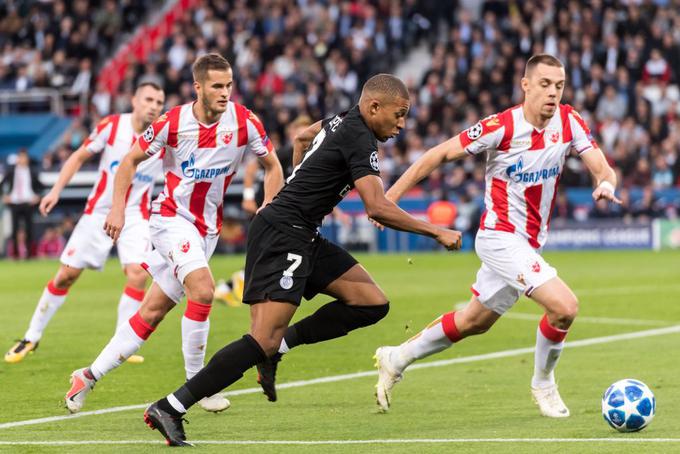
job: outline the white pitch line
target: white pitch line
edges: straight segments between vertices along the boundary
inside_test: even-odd
[[[462,438],[440,439],[378,439],[356,440],[191,440],[197,445],[346,445],[369,444],[432,444],[475,443],[614,443],[680,443],[680,438],[613,438]],[[33,446],[52,445],[66,446],[83,445],[166,445],[164,441],[146,440],[96,440],[60,441],[0,441],[0,446],[5,445]]]
[[[565,348],[574,348],[633,339],[680,333],[680,325],[675,325],[670,327],[653,329],[579,340],[565,343]],[[534,352],[534,347],[521,348],[451,359],[417,363],[409,367],[410,370],[445,366],[486,360],[517,356]],[[0,424],[0,429],[4,429],[22,426],[56,422],[56,421],[69,420],[88,416],[142,409],[147,407],[149,403],[116,407],[78,413],[71,415],[63,415],[4,423]],[[378,371],[373,370],[361,372],[316,378],[316,379],[294,381],[277,385],[277,389],[287,389],[319,384],[336,382],[366,377],[375,376]],[[231,396],[260,393],[261,387],[238,390],[222,393],[226,396]]]

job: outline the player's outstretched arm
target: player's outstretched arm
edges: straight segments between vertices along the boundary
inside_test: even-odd
[[[383,225],[398,230],[412,232],[431,237],[450,250],[460,249],[461,243],[461,236],[460,232],[439,227],[411,216],[385,197],[384,189],[380,177],[376,175],[368,175],[358,179],[354,182],[365,206],[366,211],[369,217]]]
[[[274,152],[271,152],[264,156],[265,157],[258,158],[265,171],[264,182],[264,199],[260,209],[270,203],[283,186],[283,171],[279,160]]]
[[[318,121],[311,125],[295,137],[293,144],[293,167],[297,167],[301,162],[305,152],[314,138],[320,131],[322,127],[322,121]]]
[[[47,216],[58,202],[61,192],[65,186],[69,183],[73,176],[93,154],[84,147],[86,146],[82,146],[69,156],[63,165],[60,171],[56,182],[51,189],[41,200],[39,206],[39,210],[42,216]]]
[[[608,163],[602,151],[599,147],[594,147],[580,154],[580,156],[596,183],[596,187],[592,194],[594,201],[604,199],[621,205],[621,200],[615,196],[615,189],[617,185],[617,177],[615,171]]]
[[[116,242],[124,226],[125,218],[125,196],[133,180],[138,165],[142,162],[150,157],[142,149],[137,141],[130,152],[124,157],[116,173],[114,181],[112,206],[104,225],[104,229],[109,237],[110,237]]]
[[[452,138],[426,151],[416,162],[412,164],[388,191],[386,197],[390,200],[396,202],[400,200],[402,196],[412,188],[420,181],[429,175],[438,167],[443,163],[463,158],[466,154],[460,141],[459,134]]]

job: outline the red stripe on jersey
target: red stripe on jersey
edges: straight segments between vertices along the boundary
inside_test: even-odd
[[[539,132],[534,129],[533,128],[531,138],[531,146],[529,149],[529,151],[543,150],[545,148],[544,137],[544,131]]]
[[[111,116],[106,116],[98,123],[95,129],[94,135],[96,136],[100,134],[103,130],[105,128],[109,125],[111,120]],[[94,141],[88,136],[85,140],[81,146],[86,147],[90,144]]]
[[[510,151],[510,145],[514,132],[514,119],[511,111],[519,106],[514,107],[506,110],[499,115],[500,122],[504,127],[504,131],[502,139],[497,148],[499,152],[500,151]]]
[[[206,127],[199,123],[198,148],[215,148],[217,145],[217,138],[216,136],[218,123],[216,123],[210,127]]]
[[[491,198],[493,205],[493,211],[497,214],[497,219],[495,227],[495,230],[508,232],[510,233],[514,233],[515,229],[514,225],[510,223],[508,215],[508,205],[507,182],[497,178],[492,178]]]
[[[238,147],[246,145],[248,140],[247,123],[247,119],[249,115],[249,110],[239,104],[234,104],[236,115],[238,128],[237,145]]]
[[[168,217],[172,217],[176,215],[177,205],[173,197],[175,188],[179,185],[181,179],[171,172],[166,172],[166,184],[167,196],[161,203],[160,212],[161,216]]]
[[[212,184],[211,182],[195,182],[193,190],[190,198],[189,211],[195,216],[194,224],[198,230],[199,234],[202,236],[206,236],[207,232],[207,227],[205,223],[204,211],[206,200],[206,196]]]
[[[525,190],[525,198],[527,214],[526,231],[529,236],[529,244],[535,248],[539,248],[538,237],[540,230],[542,218],[540,212],[540,207],[542,196],[543,184],[527,187]]]
[[[142,195],[139,207],[142,217],[147,220],[150,218],[150,213],[149,192],[145,191]]]
[[[216,230],[220,233],[223,223],[223,202],[217,207],[216,218]],[[235,174],[231,174],[225,178],[223,188],[223,198],[232,179]]]
[[[485,222],[487,214],[487,213],[486,209],[482,214],[480,218],[480,224],[479,229],[481,230],[485,230]]]
[[[107,173],[102,170],[100,176],[98,183],[95,190],[95,194],[88,200],[83,214],[91,214],[93,211],[96,204],[103,194],[106,188],[107,182]]]
[[[560,114],[562,125],[562,137],[563,143],[567,143],[573,141],[573,136],[570,122],[569,117],[569,113],[574,109],[568,105],[564,105],[560,104]]]
[[[112,145],[114,144],[118,126],[120,115],[116,114],[118,115],[111,115],[110,117],[112,125],[112,129],[111,130],[107,141],[108,145]]]
[[[551,220],[555,206],[560,176],[558,175],[555,181],[555,183],[553,195],[551,202],[550,209],[547,222],[547,229],[549,229]]]
[[[459,134],[459,139],[461,144],[463,148],[465,148],[472,143],[484,136],[490,133],[494,132],[503,126],[502,121],[500,120],[498,115],[493,115],[482,120],[477,124],[463,132],[464,133]],[[481,126],[481,131],[477,137],[473,139],[469,137],[473,128],[478,128],[478,124],[480,128]]]
[[[169,127],[167,139],[167,145],[176,148],[178,143],[178,138],[179,118],[180,114],[181,106],[177,106],[169,111],[167,114],[167,119],[169,123]]]

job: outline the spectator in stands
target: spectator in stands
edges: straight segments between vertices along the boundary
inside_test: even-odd
[[[37,246],[37,257],[42,258],[56,258],[60,256],[65,246],[65,241],[58,228],[59,227],[48,227],[45,231]]]
[[[38,178],[38,170],[31,164],[27,149],[20,149],[16,156],[16,162],[8,171],[0,184],[0,194],[3,194],[3,203],[9,207],[12,220],[12,243],[14,247],[14,256],[19,260],[22,247],[26,249],[26,256],[34,256],[33,231],[33,211],[35,206],[39,201],[43,187]],[[20,241],[20,226],[23,222],[22,237],[24,241]]]

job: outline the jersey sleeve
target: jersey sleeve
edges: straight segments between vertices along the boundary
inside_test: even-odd
[[[504,126],[498,115],[493,115],[482,120],[459,134],[461,144],[466,153],[472,155],[476,155],[486,151],[497,149],[503,137]]]
[[[248,111],[248,117],[246,120],[247,127],[248,147],[257,157],[264,157],[274,150],[273,145],[265,130],[263,125],[258,117],[252,112]]]
[[[84,142],[83,144],[84,148],[92,153],[99,153],[103,151],[110,137],[114,127],[114,120],[112,116],[107,116],[102,119]]]
[[[572,147],[579,155],[593,148],[598,148],[598,144],[594,139],[588,126],[585,121],[576,110],[571,110],[569,117],[570,125],[572,132]]]
[[[138,138],[138,142],[141,148],[148,156],[152,156],[162,151],[167,143],[169,131],[171,124],[169,117],[170,112],[169,112],[162,115],[147,128],[142,135]]]
[[[363,133],[358,137],[343,141],[347,145],[342,147],[342,152],[349,168],[350,174],[353,182],[367,175],[380,175],[379,166],[377,145],[367,133]]]

